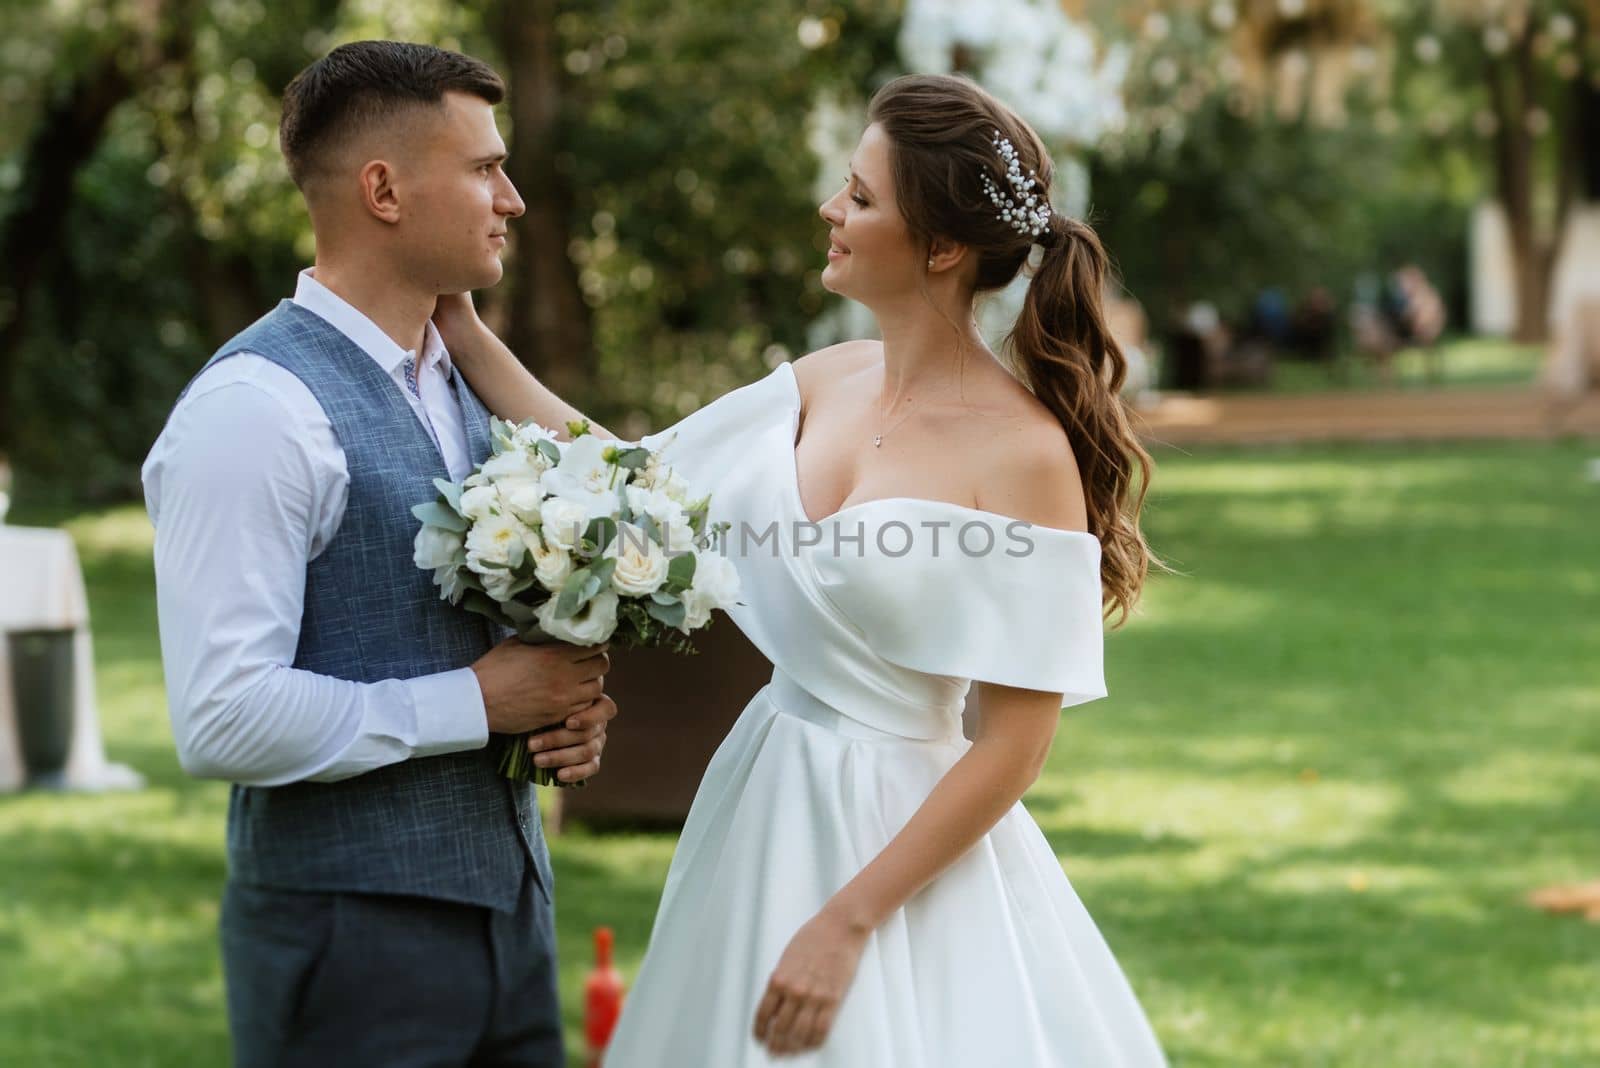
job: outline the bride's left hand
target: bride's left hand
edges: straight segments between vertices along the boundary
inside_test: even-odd
[[[470,292],[443,294],[438,297],[432,319],[453,359],[459,351],[466,356],[475,331],[482,328],[482,322],[478,315]]]
[[[754,1035],[773,1055],[804,1052],[821,1046],[831,1030],[837,1011],[854,978],[870,932],[855,929],[842,918],[824,910],[804,925],[790,941],[773,973],[755,1017]]]

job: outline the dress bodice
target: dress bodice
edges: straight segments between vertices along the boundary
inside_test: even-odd
[[[963,702],[973,680],[1061,693],[1064,706],[1104,696],[1099,541],[1090,534],[1031,525],[990,511],[902,496],[853,504],[818,522],[808,521],[801,503],[794,448],[802,401],[793,369],[787,362],[762,379],[725,395],[644,442],[685,478],[695,494],[712,493],[711,520],[731,523],[722,549],[741,575],[741,603],[728,614],[781,673],[819,701],[871,727],[908,738],[941,738],[959,732]]]

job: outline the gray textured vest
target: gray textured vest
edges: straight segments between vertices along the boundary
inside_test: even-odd
[[[304,609],[294,667],[358,683],[410,678],[466,667],[488,650],[501,635],[483,619],[442,601],[428,574],[412,564],[412,545],[418,525],[409,509],[435,496],[432,478],[450,478],[435,444],[396,384],[375,361],[325,320],[288,300],[221,347],[208,365],[248,350],[297,375],[326,412],[345,455],[351,483],[342,523],[326,550],[307,565]],[[227,841],[231,877],[246,883],[289,889],[409,894],[513,910],[529,857],[548,896],[552,888],[548,858],[530,786],[509,783],[497,774],[488,749],[408,760],[333,783],[304,782],[269,788],[234,785],[228,814]],[[463,413],[473,463],[489,454],[488,414],[458,372],[451,379]]]

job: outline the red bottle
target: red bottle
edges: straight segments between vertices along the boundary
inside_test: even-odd
[[[621,975],[613,965],[613,931],[606,926],[595,930],[596,964],[585,980],[585,1028],[588,1068],[601,1068],[603,1056],[621,1012],[624,995],[624,989]]]

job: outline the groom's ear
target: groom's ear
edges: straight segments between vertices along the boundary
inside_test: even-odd
[[[363,206],[374,217],[386,223],[397,223],[400,218],[399,200],[394,183],[395,174],[393,168],[383,160],[370,160],[359,171],[360,190]]]

